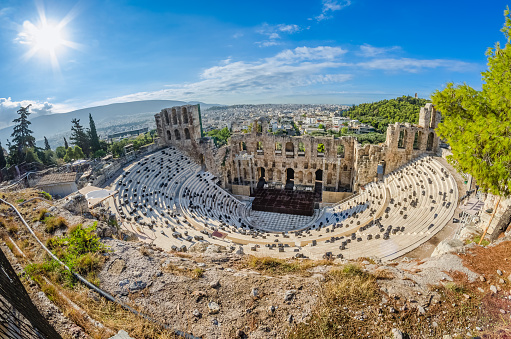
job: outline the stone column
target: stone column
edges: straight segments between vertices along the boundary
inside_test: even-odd
[[[238,180],[238,185],[242,184],[241,183],[241,179],[240,172],[239,163],[237,159],[235,160],[236,162],[236,168]]]
[[[336,191],[338,191],[339,185],[339,173],[341,169],[341,162],[340,158],[337,158],[336,175]]]
[[[254,173],[255,166],[253,164],[253,158],[249,158],[250,169],[251,181],[251,187],[252,191],[255,191],[255,185],[254,181],[256,176]]]
[[[326,178],[327,176],[325,167],[326,163],[326,161],[324,157],[323,160],[323,164],[322,169],[323,173],[322,178],[322,183],[323,189],[324,189],[326,182]]]

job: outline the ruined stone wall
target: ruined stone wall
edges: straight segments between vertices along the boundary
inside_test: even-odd
[[[385,144],[381,146],[371,145],[356,148],[355,180],[354,189],[361,185],[374,181],[377,176],[377,171],[378,165],[384,166],[384,174],[390,173],[414,159],[424,154],[429,154],[433,155],[437,153],[439,149],[439,139],[434,130],[437,126],[441,118],[440,113],[433,108],[432,104],[428,103],[421,110],[419,116],[419,125],[415,125],[408,123],[397,123],[388,126]]]
[[[312,186],[316,183],[317,173],[323,186],[336,191],[341,187],[350,188],[354,161],[355,138],[351,137],[336,138],[332,137],[319,137],[303,136],[297,137],[277,136],[267,132],[267,122],[263,120],[254,122],[251,133],[232,135],[228,144],[229,153],[226,162],[224,179],[227,186],[233,183],[245,183],[250,182],[255,183],[262,177],[268,182],[276,182],[285,183],[288,178],[288,169],[292,170],[294,177],[294,184]],[[318,144],[324,144],[324,152],[318,152]],[[259,123],[262,127],[259,133],[257,127]],[[343,148],[338,150],[339,145]]]
[[[233,184],[255,186],[261,177],[268,183],[285,184],[288,177],[294,176],[294,184],[313,187],[318,182],[322,184],[323,188],[330,191],[348,190],[357,190],[359,185],[364,185],[375,180],[378,176],[379,165],[385,174],[394,170],[425,153],[434,154],[439,150],[439,140],[434,131],[441,117],[431,104],[427,104],[420,110],[419,125],[397,123],[388,126],[385,144],[360,146],[354,137],[323,137],[301,136],[296,137],[278,136],[268,133],[268,121],[265,117],[254,121],[250,133],[232,135],[227,146],[217,149],[212,139],[202,137],[199,105],[187,105],[164,109],[155,116],[159,139],[162,145],[173,145],[185,152],[197,162],[221,179],[223,187],[231,189]],[[318,144],[324,144],[324,152],[318,152]]]

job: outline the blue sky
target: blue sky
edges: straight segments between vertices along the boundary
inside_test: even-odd
[[[378,1],[374,0],[244,1],[38,1],[0,0],[0,127],[9,124],[20,104],[32,103],[32,110],[35,115],[64,112],[93,105],[149,99],[166,99],[227,104],[246,103],[359,103],[417,93],[422,97],[427,97],[448,82],[465,83],[480,89],[480,72],[486,68],[485,50],[504,38],[500,30],[504,21],[505,1]],[[49,37],[40,34],[49,30]]]

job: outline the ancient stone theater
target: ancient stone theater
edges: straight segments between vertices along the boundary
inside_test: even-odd
[[[434,130],[441,117],[430,103],[421,109],[418,125],[396,123],[388,127],[385,144],[360,146],[355,137],[276,136],[268,132],[268,122],[264,119],[254,120],[250,133],[233,134],[224,147],[216,147],[212,139],[204,136],[202,131],[200,105],[190,105],[168,108],[155,115],[160,149],[143,156],[126,168],[116,182],[115,208],[125,228],[136,230],[159,246],[177,251],[193,250],[197,246],[220,245],[240,253],[302,258],[351,258],[375,256],[387,261],[403,256],[427,241],[441,230],[452,219],[459,199],[456,181],[438,154],[439,140]]]

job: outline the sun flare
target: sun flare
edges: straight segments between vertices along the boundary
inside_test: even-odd
[[[49,57],[54,70],[59,72],[59,61],[57,56],[63,51],[64,47],[69,47],[74,49],[78,49],[82,46],[76,42],[70,41],[67,37],[66,26],[73,18],[76,14],[75,8],[65,17],[59,22],[48,19],[42,7],[39,7],[39,18],[38,22],[34,23],[28,20],[24,21],[22,28],[18,34],[16,41],[23,45],[30,47],[23,57],[26,62],[35,55],[39,54],[43,57]]]
[[[55,26],[43,25],[34,32],[34,47],[40,50],[45,50],[49,52],[54,52],[56,48],[64,44],[64,39],[62,38],[61,29]]]

